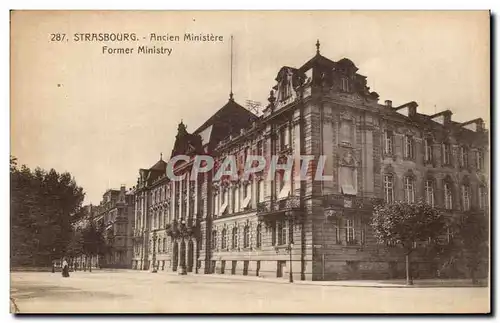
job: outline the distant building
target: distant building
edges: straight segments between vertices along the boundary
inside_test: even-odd
[[[113,189],[108,190],[103,194],[103,198],[98,208],[98,212],[96,218],[96,222],[104,226],[105,232],[105,238],[109,247],[100,263],[101,267],[118,268],[131,268],[132,260],[132,253],[133,249],[132,238],[134,227],[134,191],[131,189],[127,191],[124,185],[119,190]]]
[[[183,123],[179,125],[172,156],[206,154],[213,156],[220,163],[227,156],[234,155],[241,166],[249,154],[265,156],[268,161],[274,155],[285,157],[307,155],[314,157],[313,167],[305,180],[284,179],[282,172],[277,172],[272,181],[267,181],[265,172],[244,180],[214,182],[213,172],[201,175],[194,181],[170,182],[165,175],[166,164],[162,159],[150,169],[140,169],[136,197],[133,269],[246,275],[270,277],[287,277],[291,269],[296,280],[369,279],[404,277],[404,259],[397,248],[377,245],[369,226],[374,204],[399,200],[413,202],[420,198],[440,209],[449,217],[461,217],[466,211],[488,215],[489,136],[481,119],[459,122],[452,120],[452,112],[448,110],[429,116],[418,112],[418,103],[412,102],[393,107],[391,100],[379,105],[379,95],[371,90],[353,62],[345,58],[333,61],[321,55],[318,42],[316,55],[299,68],[285,66],[280,69],[263,115],[258,117],[243,108],[230,97],[230,101],[193,133],[189,133]],[[414,270],[421,277],[434,277],[438,269],[435,259],[425,258],[425,252],[416,252]],[[322,174],[334,178],[328,181],[318,181],[313,179],[319,158],[326,155]],[[190,173],[192,162],[177,165],[176,174]],[[453,231],[442,237],[442,244],[453,240]],[[290,248],[294,265],[290,268]],[[294,171],[298,172],[300,165],[296,162]],[[423,247],[427,243],[423,241],[417,244]]]

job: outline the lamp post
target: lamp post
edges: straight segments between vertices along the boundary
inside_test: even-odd
[[[289,246],[290,267],[289,274],[289,282],[292,283],[293,283],[293,278],[292,261],[292,255],[293,243],[294,242],[290,241]]]
[[[152,273],[157,273],[156,264],[156,240],[157,234],[156,236],[156,231],[154,231],[152,237],[152,247],[153,251],[152,258]]]
[[[180,252],[181,259],[179,259],[180,265],[180,269],[179,274],[182,275],[187,275],[186,264],[186,246],[184,238],[184,236],[186,221],[182,218],[180,222],[181,224],[181,247],[179,251],[183,251],[184,252]]]

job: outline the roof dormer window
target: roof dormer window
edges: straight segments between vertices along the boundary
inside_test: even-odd
[[[343,77],[341,80],[341,87],[342,91],[347,92],[351,91],[350,90],[350,86],[349,81],[347,78]]]

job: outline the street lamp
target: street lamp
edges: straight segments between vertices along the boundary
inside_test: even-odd
[[[294,242],[290,241],[289,246],[290,265],[289,276],[289,282],[292,283],[293,283],[293,278],[292,261],[292,253],[293,243]]]
[[[184,231],[182,231],[181,234],[181,250],[179,250],[184,252],[180,252],[181,257],[180,262],[180,268],[181,266],[179,273],[181,275],[185,275],[187,274],[186,265],[186,246],[184,238]],[[186,230],[185,224],[186,226],[186,222],[183,217],[180,222],[181,224],[181,230]]]

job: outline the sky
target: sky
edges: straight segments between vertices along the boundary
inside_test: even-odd
[[[28,166],[70,172],[86,193],[85,203],[99,203],[104,192],[124,184],[130,187],[136,184],[139,168],[149,168],[163,155],[165,160],[170,156],[178,124],[182,120],[192,132],[227,102],[230,89],[230,35],[234,36],[233,53],[233,90],[236,101],[245,106],[245,100],[259,101],[265,106],[277,73],[282,66],[299,67],[315,54],[315,43],[319,38],[322,55],[336,61],[344,57],[351,59],[359,69],[358,73],[367,76],[368,86],[380,95],[380,103],[392,99],[394,107],[410,101],[417,101],[419,113],[433,114],[449,108],[453,113],[453,120],[462,122],[479,117],[484,119],[488,128],[490,117],[490,34],[489,12],[483,11],[348,12],[319,11],[309,12],[160,12],[143,11],[137,12],[19,12],[11,15],[11,154]],[[187,32],[221,35],[225,41],[216,43],[149,42],[150,33],[182,35]],[[116,33],[134,32],[141,38],[138,43],[74,42],[73,33],[97,33],[101,32]],[[172,49],[172,55],[102,54],[102,45],[111,47],[164,46]],[[67,41],[50,41],[53,33],[65,33]]]

